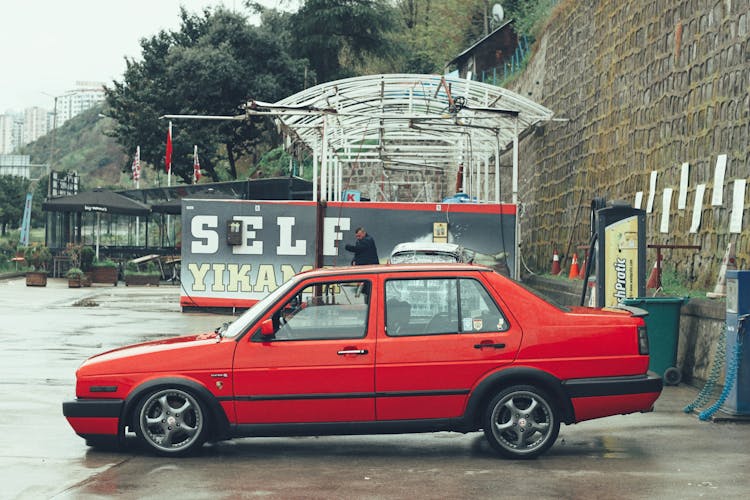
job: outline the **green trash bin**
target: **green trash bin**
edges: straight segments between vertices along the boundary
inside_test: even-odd
[[[622,300],[623,305],[633,306],[646,310],[649,314],[644,318],[646,323],[650,350],[650,358],[649,369],[662,376],[666,385],[677,385],[681,380],[681,373],[676,366],[676,361],[679,333],[680,312],[682,305],[688,301],[687,297],[641,297]]]

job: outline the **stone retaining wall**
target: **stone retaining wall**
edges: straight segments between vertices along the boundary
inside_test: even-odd
[[[647,216],[647,239],[649,244],[700,245],[702,250],[665,250],[666,265],[703,288],[712,289],[728,242],[735,242],[739,269],[750,267],[750,209],[744,208],[744,230],[739,234],[728,232],[735,179],[750,179],[750,2],[733,0],[644,0],[585,2],[561,1],[534,48],[534,54],[525,72],[510,88],[548,107],[564,122],[550,122],[522,141],[520,154],[521,246],[525,263],[535,272],[548,272],[554,247],[561,253],[588,240],[589,203],[596,196],[633,202],[637,191],[643,191],[643,209],[649,196],[649,173],[658,172],[653,211]],[[695,233],[689,233],[697,184],[706,184],[700,229]],[[686,209],[676,208],[682,162],[690,163]],[[663,189],[675,189],[669,211],[669,232],[661,232]],[[728,158],[723,184],[714,186],[714,172],[719,154],[726,154]],[[510,199],[510,169],[503,183],[503,199]],[[722,205],[711,206],[713,190],[722,189]],[[656,252],[649,249],[648,260],[653,264]],[[510,165],[510,156],[504,156],[501,164]],[[750,199],[750,186],[744,199]]]

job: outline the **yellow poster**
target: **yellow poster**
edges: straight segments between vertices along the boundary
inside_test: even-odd
[[[605,252],[603,266],[605,279],[604,288],[604,307],[612,306],[627,298],[637,297],[639,288],[638,277],[638,216],[634,215],[611,224],[605,227]]]

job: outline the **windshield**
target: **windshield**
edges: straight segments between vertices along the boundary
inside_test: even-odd
[[[248,327],[257,321],[262,314],[266,311],[294,286],[299,280],[295,278],[292,278],[274,291],[248,309],[232,323],[218,331],[223,337],[232,338],[246,331]]]

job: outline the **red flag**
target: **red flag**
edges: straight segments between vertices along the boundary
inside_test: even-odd
[[[196,183],[200,180],[201,176],[200,167],[197,149],[197,145],[195,145],[194,148],[194,173],[193,177],[194,183]]]
[[[166,144],[165,165],[167,174],[171,174],[172,152],[172,125],[170,121],[168,131]]]

